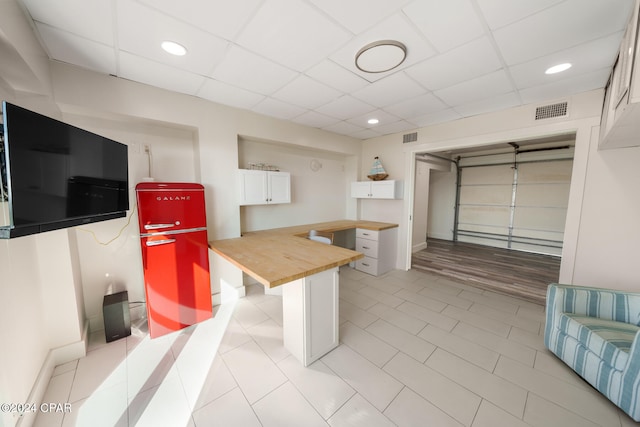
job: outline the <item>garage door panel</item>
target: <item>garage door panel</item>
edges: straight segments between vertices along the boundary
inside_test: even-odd
[[[516,206],[537,206],[556,207],[567,208],[570,188],[570,183],[564,184],[537,184],[519,185],[517,191]]]
[[[533,207],[516,207],[513,225],[514,229],[523,228],[532,230],[551,231],[563,231],[564,229],[566,217],[566,209],[553,209]]]
[[[546,162],[524,163],[518,165],[518,184],[535,183],[570,183],[573,162],[569,159],[564,161],[552,161]]]
[[[490,186],[478,185],[472,186],[464,186],[460,188],[460,195],[461,201],[464,200],[464,204],[477,205],[475,204],[504,205],[509,206],[512,198],[512,185],[492,185]]]
[[[503,226],[508,228],[510,216],[510,208],[507,206],[460,206],[459,213],[459,224],[465,223],[483,225]]]
[[[463,169],[463,172],[461,178],[461,185],[497,184],[512,185],[514,172],[511,166],[507,165],[497,165],[495,166],[473,167]]]

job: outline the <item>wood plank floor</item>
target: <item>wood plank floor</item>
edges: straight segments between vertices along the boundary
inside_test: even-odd
[[[480,245],[434,239],[427,239],[427,249],[414,253],[412,257],[412,269],[430,272],[448,277],[457,281],[497,292],[520,297],[533,302],[544,304],[548,284],[558,281],[560,265],[560,257],[496,248]]]

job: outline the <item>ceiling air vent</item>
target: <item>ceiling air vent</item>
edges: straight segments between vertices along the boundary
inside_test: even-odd
[[[568,108],[568,102],[559,103],[542,106],[536,108],[535,116],[535,120],[539,120],[558,117],[562,117],[567,116]]]
[[[413,132],[415,133],[411,133],[403,135],[403,143],[408,143],[417,141],[417,132]]]

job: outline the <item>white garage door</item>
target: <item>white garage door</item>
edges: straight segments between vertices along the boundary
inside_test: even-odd
[[[484,156],[480,158],[460,159],[460,171],[458,213],[456,227],[457,240],[493,246],[557,255],[561,254],[564,229],[569,193],[572,165],[573,149],[543,152],[539,151],[507,155]]]

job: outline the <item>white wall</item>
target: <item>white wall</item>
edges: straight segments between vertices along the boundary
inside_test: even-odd
[[[589,149],[587,173],[584,188],[584,197],[582,214],[579,219],[580,229],[573,273],[573,283],[597,287],[607,287],[640,292],[640,173],[638,167],[640,163],[640,147],[605,150],[598,150],[595,138]],[[569,277],[571,272],[566,272],[565,276]]]
[[[426,248],[427,244],[426,240],[427,234],[429,204],[430,170],[429,164],[421,161],[416,161],[414,189],[413,221],[412,240],[412,251],[415,252]]]
[[[433,238],[447,240],[453,240],[453,232],[455,211],[456,177],[455,166],[451,166],[451,170],[446,172],[433,170],[431,171],[430,184],[428,191],[428,225],[427,234],[429,238]]]

